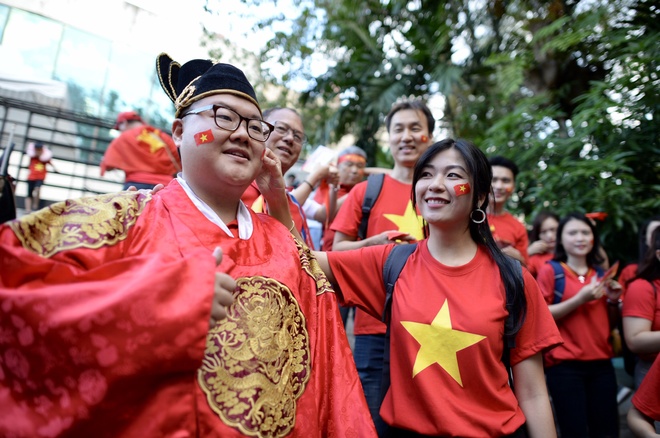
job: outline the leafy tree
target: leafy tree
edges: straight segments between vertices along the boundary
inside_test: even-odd
[[[451,136],[469,138],[490,154],[502,154],[515,160],[522,170],[514,209],[529,219],[545,207],[563,215],[570,211],[605,211],[610,215],[601,225],[605,245],[612,259],[630,260],[636,256],[637,224],[659,210],[658,89],[659,30],[657,5],[647,0],[581,1],[561,0],[471,1],[449,2],[428,0],[292,0],[300,11],[287,32],[277,32],[261,54],[263,62],[274,58],[290,69],[280,79],[264,73],[265,79],[284,85],[303,80],[310,85],[302,92],[299,107],[304,113],[315,110],[314,123],[306,126],[313,144],[333,142],[350,132],[369,154],[372,164],[383,146],[379,142],[384,116],[397,98],[411,95],[424,97],[443,96],[445,102],[440,124]],[[243,0],[248,6],[271,7],[271,0]],[[314,72],[320,58],[329,64],[326,72],[319,75]],[[284,19],[279,15],[259,23],[266,27]],[[208,10],[218,10],[218,0],[208,0]]]

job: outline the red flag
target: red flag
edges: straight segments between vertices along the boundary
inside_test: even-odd
[[[604,221],[607,216],[608,216],[608,213],[604,212],[594,212],[590,213],[586,213],[585,216],[588,218],[601,221]]]
[[[471,190],[469,183],[465,183],[463,184],[459,184],[454,186],[454,189],[457,196],[468,194],[472,191]]]
[[[195,134],[194,137],[195,141],[198,146],[202,144],[208,143],[213,141],[214,137],[212,133],[212,130],[208,130]]]

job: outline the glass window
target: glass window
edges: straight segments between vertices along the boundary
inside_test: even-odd
[[[103,104],[102,98],[106,77],[107,63],[110,56],[111,44],[108,40],[71,27],[66,27],[63,34],[54,75],[55,79],[69,84],[70,88],[75,87],[80,95],[84,102],[84,108],[80,108],[80,101],[73,108],[79,111],[83,109],[90,114],[97,115],[101,113],[100,109]]]
[[[151,78],[155,64],[155,57],[152,53],[123,45],[114,44],[107,72],[108,76],[104,99],[106,103],[105,113],[101,116],[114,117],[118,111],[135,110],[146,116],[144,112],[151,89]]]
[[[3,46],[12,47],[12,53],[15,55],[11,61],[15,66],[14,71],[25,79],[48,80],[52,79],[59,44],[63,29],[61,24],[47,18],[18,9],[12,8],[4,30],[3,39]]]
[[[0,4],[0,43],[1,45],[3,39],[4,31],[9,13],[9,7],[5,5]]]

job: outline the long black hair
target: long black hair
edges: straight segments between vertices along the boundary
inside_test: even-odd
[[[421,176],[423,170],[436,155],[446,150],[453,148],[459,152],[465,162],[469,176],[472,178],[472,210],[481,209],[484,215],[489,201],[489,194],[491,190],[492,173],[491,166],[485,154],[471,142],[463,139],[453,139],[449,138],[433,144],[424,152],[415,165],[412,183],[412,199],[413,207],[416,208],[415,187]],[[514,335],[519,331],[525,319],[527,307],[524,291],[524,283],[517,264],[500,250],[493,237],[487,219],[480,224],[468,219],[470,234],[474,242],[484,247],[498,266],[507,296],[507,300],[512,306],[508,311],[516,315],[513,327],[508,327],[504,333],[509,336]],[[484,200],[478,206],[480,198]]]
[[[641,263],[644,258],[645,258],[648,247],[647,240],[647,231],[652,222],[660,222],[660,215],[655,215],[644,221],[642,225],[639,230],[639,240],[638,247],[639,251],[638,258],[638,263]]]
[[[558,215],[549,211],[545,210],[538,213],[535,217],[532,224],[532,228],[529,234],[529,242],[534,242],[540,239],[541,228],[546,219],[552,218],[559,222],[560,219]]]
[[[656,255],[656,251],[660,250],[660,227],[657,227],[653,232],[644,258],[640,262],[637,269],[636,278],[641,278],[651,282],[660,278],[660,261]]]
[[[596,227],[592,221],[583,214],[578,212],[574,212],[568,214],[561,219],[558,226],[555,250],[554,260],[562,262],[566,262],[568,256],[562,243],[561,238],[564,227],[570,220],[578,220],[588,225],[593,235],[593,246],[591,250],[587,255],[586,259],[588,267],[594,267],[603,263],[604,259],[601,253],[601,246],[598,232]]]

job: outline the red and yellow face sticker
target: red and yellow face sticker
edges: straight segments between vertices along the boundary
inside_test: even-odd
[[[198,133],[194,135],[194,139],[197,146],[203,144],[212,142],[214,139],[214,137],[211,129],[204,131]]]
[[[457,196],[460,196],[468,194],[471,192],[470,184],[468,183],[464,183],[462,184],[458,184],[454,186],[454,189]]]

